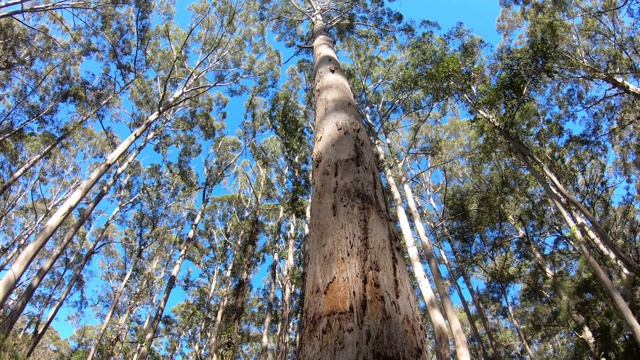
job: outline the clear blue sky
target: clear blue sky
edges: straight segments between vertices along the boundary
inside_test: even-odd
[[[500,14],[499,0],[397,0],[392,3],[393,8],[403,13],[403,15],[417,21],[425,19],[438,22],[443,30],[447,30],[459,22],[464,23],[466,27],[472,29],[475,34],[483,38],[488,42],[495,45],[500,41],[500,36],[495,32],[497,18]]]

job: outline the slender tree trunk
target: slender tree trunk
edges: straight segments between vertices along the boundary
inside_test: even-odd
[[[163,113],[171,109],[182,95],[183,91],[177,91],[165,105],[151,115],[108,156],[92,173],[74,192],[47,222],[31,243],[25,247],[7,273],[0,281],[0,309],[2,309],[7,298],[15,288],[16,284],[34,259],[56,231],[94,186],[104,175],[132,145],[138,139],[154,124]]]
[[[232,328],[229,346],[234,357],[238,355],[238,341],[240,338],[242,330],[242,318],[245,313],[247,293],[250,291],[250,275],[252,270],[255,266],[255,254],[260,234],[260,207],[262,196],[258,195],[250,230],[247,237],[244,242],[241,253],[241,258],[236,260],[241,261],[241,268],[240,277],[234,289],[234,295],[235,295],[232,318]]]
[[[525,335],[523,332],[519,323],[515,317],[512,306],[505,288],[502,288],[502,293],[505,300],[510,318],[513,323],[517,333],[528,355],[530,360],[535,360],[535,357],[529,345]]]
[[[469,322],[469,324],[476,339],[481,348],[483,359],[487,360],[491,359],[485,346],[483,339],[482,339],[474,321],[472,315],[469,305],[465,297],[460,286],[457,281],[457,277],[452,274],[456,274],[455,273],[453,268],[449,262],[446,255],[440,247],[440,253],[448,272],[451,274],[452,281],[456,289],[462,305]]]
[[[269,341],[268,337],[271,318],[273,310],[277,281],[277,266],[279,262],[279,256],[280,246],[278,240],[281,230],[284,213],[284,208],[281,204],[278,218],[276,222],[275,231],[273,240],[275,251],[274,249],[273,261],[271,267],[271,280],[269,296],[267,302],[267,308],[265,318],[263,323],[263,327],[261,343],[261,360],[268,360]],[[279,334],[275,334],[277,339]]]
[[[291,276],[294,264],[295,238],[296,219],[295,215],[291,215],[289,226],[289,230],[287,234],[288,243],[287,252],[287,259],[283,271],[283,291],[281,304],[280,321],[276,351],[276,360],[286,360],[288,357],[288,350],[290,331],[291,294],[292,296],[293,286]]]
[[[220,268],[220,266],[216,265],[214,270],[213,279],[210,284],[209,292],[207,298],[206,305],[202,321],[201,321],[197,331],[195,344],[193,346],[193,352],[197,360],[205,358],[203,352],[206,346],[200,348],[202,340],[202,336],[205,330],[204,330],[211,306],[210,304],[216,289],[217,280]]]
[[[95,240],[85,255],[82,261],[78,266],[69,282],[50,312],[42,326],[38,328],[27,349],[25,357],[30,357],[35,349],[50,326],[55,317],[80,277],[84,268],[86,265],[96,252],[96,248],[104,236],[110,222],[108,221],[103,228],[101,235]]]
[[[486,315],[486,311],[479,297],[475,291],[472,284],[468,274],[464,268],[465,267],[458,267],[460,272],[473,301],[480,319],[482,323],[488,338],[491,347],[493,352],[493,358],[501,360],[503,356],[499,350],[498,344],[496,340],[490,323]],[[453,251],[454,256],[454,260],[458,263],[458,259],[457,250],[453,246],[453,241],[451,239],[450,245]],[[450,236],[449,234],[446,236]]]
[[[139,353],[138,359],[142,360],[146,360],[156,332],[157,332],[158,326],[172,290],[174,286],[178,275],[189,249],[195,238],[197,228],[202,218],[208,202],[207,186],[205,186],[203,190],[203,199],[199,210],[190,227],[189,233],[184,241],[178,258],[175,264],[171,274],[168,280],[161,300],[156,310],[152,321],[149,326],[144,328],[143,332],[146,332],[144,343]]]
[[[77,220],[72,228],[67,231],[60,243],[46,261],[42,265],[28,286],[14,305],[9,315],[5,319],[0,327],[0,333],[7,338],[15,324],[40,284],[58,259],[64,252],[77,232],[81,229],[96,207],[115,184],[120,175],[125,171],[150,139],[148,136],[145,143],[141,146],[136,151],[129,155],[125,162],[121,165],[111,179],[100,191],[88,205],[81,215]]]
[[[122,296],[127,285],[129,279],[137,265],[138,262],[142,254],[140,250],[127,272],[114,296],[112,303],[106,315],[97,337],[93,343],[88,356],[87,355],[87,360],[92,360],[96,353],[98,347],[101,343],[109,324],[114,313],[116,309],[121,296]]]
[[[308,263],[305,284],[299,358],[316,360],[331,359],[425,359],[427,355],[426,339],[404,260],[400,252],[401,245],[389,215],[373,151],[345,75],[340,65],[320,12],[315,12],[313,20],[313,43],[315,90],[315,123],[316,137],[313,153],[313,189],[307,259]]]
[[[427,312],[431,321],[434,333],[436,358],[441,360],[446,359],[450,359],[450,349],[449,332],[443,316],[440,311],[438,303],[419,256],[417,248],[414,241],[414,237],[404,207],[400,193],[395,181],[389,165],[385,159],[383,148],[378,140],[375,148],[378,154],[380,160],[383,165],[388,187],[394,200],[396,208],[396,212],[409,257],[412,269],[427,308]]]
[[[209,335],[209,353],[208,360],[216,359],[216,352],[218,344],[218,334],[222,321],[222,317],[228,301],[231,287],[233,266],[236,261],[236,256],[237,250],[240,246],[243,233],[241,232],[233,252],[232,259],[230,259],[229,266],[226,272],[226,281],[224,293],[221,298],[213,327]]]
[[[267,302],[267,306],[263,327],[261,343],[261,360],[267,360],[269,353],[269,338],[268,338],[272,312],[273,312],[273,305],[275,297],[276,287],[277,264],[279,260],[278,252],[276,251],[273,258],[273,262],[271,266],[271,281],[269,294]]]
[[[109,227],[113,222],[117,214],[120,212],[121,207],[119,203],[114,209],[112,213],[102,227],[102,230],[86,253],[82,261],[78,266],[69,282],[56,303],[53,307],[43,325],[37,329],[25,353],[25,357],[29,358],[50,326],[55,317],[78,280],[81,277],[83,269],[96,252],[96,250],[104,237]],[[134,200],[136,196],[128,201],[130,202]]]
[[[502,356],[498,348],[498,345],[491,326],[486,316],[486,312],[481,302],[474,289],[466,270],[463,266],[458,266],[458,269],[469,292],[476,308],[479,318],[480,318],[486,333],[493,352],[493,357],[498,360],[502,360]],[[454,257],[454,261],[458,264],[460,264],[457,250],[454,246],[455,240],[454,242],[453,238],[445,225],[443,229]],[[435,211],[441,214],[441,213],[436,204],[430,189],[430,183],[427,183],[427,188],[425,189],[428,196],[429,202]],[[461,294],[459,286],[456,282],[456,286]],[[446,263],[446,258],[443,254],[443,258]],[[460,295],[464,302],[464,297]],[[471,324],[471,317],[469,317],[470,322]]]
[[[532,166],[529,171],[545,188],[550,196],[552,201],[560,213],[566,223],[570,229],[578,229],[573,233],[577,247],[582,253],[593,272],[596,277],[603,286],[605,290],[629,327],[637,343],[640,345],[640,324],[633,314],[629,306],[623,298],[605,271],[591,254],[581,230],[576,224],[558,197],[554,192],[550,191],[548,184],[542,179],[542,175]]]
[[[439,265],[435,256],[435,252],[433,244],[427,235],[414,199],[412,191],[404,175],[403,170],[400,164],[396,164],[407,202],[408,207],[412,215],[414,222],[414,226],[422,243],[425,254],[438,291],[445,314],[451,328],[456,350],[456,358],[466,360],[470,359],[470,355],[466,338],[450,297],[446,283],[440,271]],[[389,148],[391,149],[390,143]]]
[[[155,290],[152,284],[152,290],[153,296],[149,304],[149,309],[154,309],[158,300],[160,294],[160,290],[156,291]],[[142,328],[144,334],[144,329],[148,329],[152,321],[154,315],[154,311],[148,311],[144,322]],[[138,360],[138,358],[144,345],[144,340],[140,340],[142,341],[138,341],[137,345],[133,353],[134,353],[132,360]],[[168,262],[162,272],[163,275],[168,268],[170,262]],[[163,276],[159,276],[161,277],[156,277],[155,282],[158,283],[160,282]],[[173,250],[167,258],[171,259],[173,255]],[[160,258],[156,258],[156,261],[159,262]],[[146,280],[145,285],[146,287]]]

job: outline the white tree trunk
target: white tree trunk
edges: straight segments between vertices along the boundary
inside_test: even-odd
[[[383,165],[388,187],[395,202],[396,212],[409,257],[412,269],[427,308],[428,313],[434,333],[436,359],[451,359],[450,349],[449,332],[444,318],[440,310],[439,305],[421,261],[414,241],[414,237],[404,207],[401,196],[388,163],[385,159],[384,151],[379,141],[378,141],[375,148],[378,154],[379,159]]]
[[[14,305],[8,317],[4,319],[0,329],[0,333],[7,337],[18,319],[23,312],[38,287],[58,259],[64,252],[79,229],[81,229],[96,207],[115,184],[120,175],[126,170],[153,135],[153,132],[138,149],[127,157],[126,161],[120,166],[114,175],[110,180],[100,191],[88,205],[72,227],[65,234],[56,248],[42,265],[25,290],[20,296]],[[115,213],[110,216],[115,216]]]
[[[289,230],[287,234],[288,245],[287,250],[287,259],[283,271],[283,289],[278,336],[278,340],[276,350],[276,360],[286,360],[288,357],[288,350],[290,330],[291,297],[293,290],[293,285],[291,277],[291,274],[294,267],[294,256],[296,235],[295,237],[296,216],[292,214],[289,225]]]
[[[102,177],[132,145],[137,140],[155,123],[162,113],[168,111],[182,94],[182,91],[178,91],[171,98],[166,105],[151,115],[114,150],[92,173],[74,192],[47,222],[31,243],[25,247],[19,255],[10,269],[0,281],[0,309],[2,309],[6,300],[14,289],[17,283],[28,267],[55,232],[93,187]]]
[[[433,244],[427,235],[413,196],[412,190],[407,182],[400,164],[396,164],[407,202],[407,204],[414,221],[414,226],[418,235],[422,242],[422,246],[426,256],[444,310],[451,329],[454,340],[456,351],[456,357],[459,359],[470,360],[470,355],[467,340],[454,308],[444,279],[441,273],[438,262],[435,256],[435,252]]]

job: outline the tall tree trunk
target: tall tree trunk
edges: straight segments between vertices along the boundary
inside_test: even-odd
[[[193,352],[197,360],[205,358],[204,354],[204,350],[206,346],[201,347],[202,340],[205,327],[209,314],[211,307],[211,301],[215,292],[216,288],[217,280],[220,269],[220,265],[216,265],[214,271],[213,278],[210,284],[210,289],[207,298],[206,305],[202,320],[199,325],[198,330],[196,336],[195,344],[193,346]]]
[[[72,227],[65,234],[60,243],[46,261],[42,265],[28,286],[14,305],[8,316],[4,320],[0,326],[0,335],[8,336],[20,316],[40,284],[58,259],[64,252],[77,232],[81,229],[96,207],[115,184],[120,175],[125,171],[144,147],[153,134],[150,134],[143,145],[133,152],[119,168],[109,181],[100,191],[88,205]],[[111,217],[116,215],[112,213]]]
[[[78,280],[79,280],[86,265],[97,251],[99,245],[106,234],[108,229],[115,219],[116,216],[122,207],[120,202],[119,202],[112,212],[110,216],[102,226],[102,229],[100,233],[87,251],[82,261],[77,267],[72,277],[69,281],[65,289],[59,297],[58,300],[51,310],[44,323],[41,327],[37,328],[35,333],[30,343],[25,352],[25,357],[29,358],[50,326],[55,317]],[[130,203],[138,196],[136,195],[128,201]],[[121,193],[120,201],[122,200],[123,193]],[[123,180],[126,184],[127,179]]]
[[[530,167],[530,172],[542,185],[545,189],[567,225],[571,229],[576,229],[579,231],[574,231],[575,246],[578,248],[585,258],[593,273],[600,282],[629,327],[637,343],[640,345],[640,324],[632,312],[629,306],[616,288],[609,276],[593,256],[587,245],[587,241],[584,239],[582,230],[576,224],[570,214],[556,194],[549,189],[549,185],[542,178],[542,176],[534,167]]]
[[[232,356],[239,356],[238,343],[240,339],[242,331],[242,319],[245,313],[247,296],[250,291],[250,276],[252,271],[255,266],[255,254],[260,234],[260,210],[262,195],[258,194],[256,202],[256,207],[251,222],[250,229],[242,247],[241,257],[236,260],[241,262],[241,266],[240,277],[234,289],[234,295],[235,295],[232,318],[232,328],[229,345],[231,350]],[[261,190],[263,185],[260,185]]]
[[[503,358],[501,353],[490,323],[486,315],[486,311],[473,287],[470,277],[464,267],[460,267],[458,268],[476,308],[479,317],[482,323],[492,348],[494,358],[501,360]],[[453,241],[448,233],[447,235],[450,241],[449,243],[454,255],[454,260],[458,263],[458,258],[457,250],[453,246]]]
[[[150,116],[115,149],[91,174],[74,192],[56,212],[51,217],[29,245],[27,245],[19,255],[10,269],[0,281],[0,309],[2,309],[6,300],[15,287],[17,283],[28,267],[56,231],[94,186],[104,175],[132,145],[138,139],[155,123],[162,114],[172,109],[178,102],[178,98],[184,94],[182,90],[175,93],[168,102]],[[150,133],[151,138],[153,133]]]
[[[287,259],[283,271],[283,291],[281,305],[280,320],[276,350],[276,360],[286,360],[288,357],[288,350],[290,330],[291,297],[293,289],[293,283],[291,277],[294,264],[294,257],[296,234],[295,236],[296,220],[295,215],[291,215],[287,237],[288,244],[287,249]]]
[[[209,352],[208,359],[212,360],[217,358],[216,352],[218,345],[218,334],[222,321],[222,317],[226,307],[229,297],[229,293],[231,288],[232,278],[232,273],[236,260],[237,250],[240,246],[244,232],[241,232],[235,245],[232,256],[229,262],[229,266],[225,274],[226,278],[225,290],[221,298],[213,327],[209,335]]]
[[[153,284],[152,289],[153,296],[148,304],[150,309],[154,309],[158,300],[160,294],[160,290],[155,291]],[[154,315],[154,311],[148,311],[144,322],[142,328],[144,334],[144,329],[148,329],[152,321]],[[144,346],[144,340],[142,340],[137,343],[135,350],[133,351],[134,355],[131,360],[137,360],[140,355],[142,347]],[[168,261],[161,273],[164,274],[168,268],[170,263]],[[159,284],[163,276],[159,276],[161,277],[156,277],[155,282]],[[168,257],[170,259],[172,258],[173,250]],[[159,262],[160,258],[156,258],[156,261]],[[146,285],[146,278],[145,280],[145,287]],[[131,303],[130,306],[128,310],[131,308]],[[138,335],[136,333],[136,338]],[[140,288],[144,288],[144,286]]]
[[[457,292],[466,315],[475,338],[480,346],[483,355],[483,359],[487,360],[491,359],[486,348],[483,340],[481,337],[475,322],[472,315],[469,305],[464,295],[460,286],[457,281],[457,276],[453,275],[456,273],[450,263],[444,251],[440,244],[440,253],[447,270],[451,274],[452,282]]]
[[[305,284],[299,359],[425,359],[427,355],[426,339],[396,231],[390,219],[373,151],[345,75],[341,67],[319,10],[313,17],[313,32],[315,116],[316,138],[313,153],[313,190],[307,256],[308,265]]]
[[[450,359],[450,349],[449,332],[443,316],[440,310],[438,303],[426,274],[414,241],[414,236],[404,208],[401,196],[388,163],[385,159],[384,151],[379,140],[375,148],[378,154],[379,159],[383,165],[388,187],[395,202],[396,212],[411,264],[412,269],[427,308],[427,312],[431,321],[434,333],[436,359]]]
[[[422,242],[422,246],[426,256],[444,311],[452,332],[456,349],[456,358],[467,360],[470,358],[466,337],[458,318],[449,294],[444,278],[441,273],[438,262],[435,255],[435,249],[432,242],[428,237],[419,212],[415,202],[412,190],[407,181],[401,165],[397,162],[396,165],[407,202],[408,207],[413,218],[414,226],[418,235]],[[392,150],[390,143],[388,148]]]
[[[493,333],[493,330],[486,316],[486,312],[475,291],[466,270],[463,266],[458,265],[458,269],[469,292],[473,301],[486,333],[495,359],[502,360],[502,356],[498,348],[497,342]],[[455,241],[453,239],[447,227],[443,225],[443,230],[454,257],[454,261],[458,264],[460,264],[457,250],[454,246]],[[431,183],[428,181],[425,190],[428,196],[429,202],[434,210],[441,215],[442,213],[435,202],[431,188]],[[462,295],[459,287],[456,281],[456,286],[458,289],[462,300],[466,301]],[[446,258],[443,254],[443,258],[447,264]],[[471,318],[468,314],[471,323]],[[451,270],[448,272],[452,273]]]
[[[263,324],[262,336],[261,343],[261,360],[267,360],[269,353],[269,338],[268,338],[271,319],[276,290],[276,283],[277,265],[279,260],[278,251],[276,250],[274,254],[273,261],[271,267],[271,281],[269,295],[267,301],[267,307],[265,317]]]
[[[86,265],[96,252],[96,248],[104,236],[111,222],[107,221],[103,227],[101,234],[96,239],[88,250],[83,259],[76,269],[72,277],[50,312],[45,321],[37,330],[30,342],[25,353],[25,357],[30,357],[33,352],[50,326],[55,317],[80,277],[84,268]]]

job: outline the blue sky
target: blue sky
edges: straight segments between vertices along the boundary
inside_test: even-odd
[[[500,41],[500,36],[495,32],[497,18],[500,14],[500,8],[498,0],[397,0],[392,3],[392,7],[401,12],[405,16],[417,21],[425,19],[438,22],[443,30],[449,29],[459,22],[464,23],[467,28],[473,29],[474,33],[483,38],[488,42],[495,45]]]

